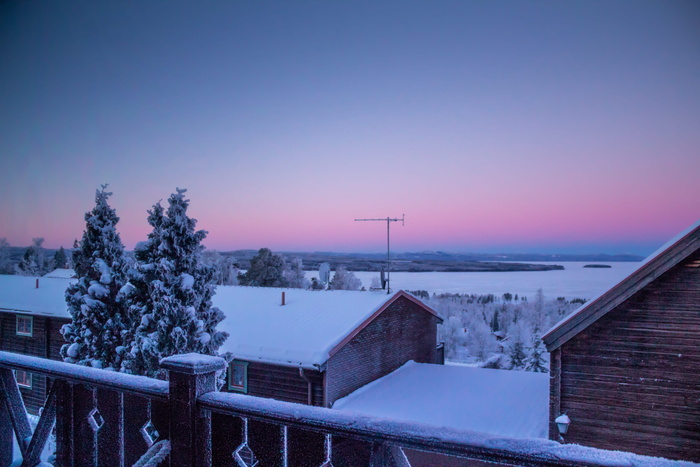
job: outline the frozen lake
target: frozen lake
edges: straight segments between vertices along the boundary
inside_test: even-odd
[[[431,293],[449,293],[488,294],[501,295],[506,292],[532,297],[540,287],[547,298],[566,297],[567,299],[578,298],[590,299],[610,288],[638,268],[641,263],[629,262],[595,263],[610,265],[612,268],[583,268],[588,262],[540,262],[539,264],[558,264],[564,266],[565,270],[516,272],[397,272],[391,274],[391,289],[396,290],[425,290]],[[354,272],[366,288],[370,286],[373,277],[380,276],[375,272]],[[306,278],[317,277],[316,273],[309,271]]]

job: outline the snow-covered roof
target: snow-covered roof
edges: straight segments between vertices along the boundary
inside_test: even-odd
[[[401,296],[419,304],[430,313],[437,314],[418,299],[402,291],[390,296],[381,292],[339,291],[310,291],[295,289],[229,286],[219,286],[213,300],[213,305],[221,309],[227,317],[216,327],[231,334],[219,351],[230,352],[239,359],[313,368],[323,365],[344,341],[356,333],[387,306]],[[0,310],[24,312],[38,315],[62,317],[70,319],[64,296],[70,281],[52,278],[39,278],[39,289],[36,285],[37,278],[22,276],[0,275]],[[285,305],[281,306],[281,293],[285,291]]]
[[[333,409],[353,412],[385,418],[515,438],[548,438],[549,374],[476,368],[459,365],[445,365],[423,364],[410,361],[394,372],[370,383],[334,403]]]
[[[700,249],[700,219],[670,240],[644,260],[637,269],[613,287],[592,299],[554,325],[542,338],[549,351],[556,349],[599,319],[625,300],[629,298],[664,273]]]
[[[72,279],[76,277],[76,273],[73,269],[63,268],[58,268],[48,273],[43,276],[45,278],[53,278],[68,279]]]
[[[0,275],[0,311],[15,311],[37,315],[70,318],[64,297],[69,281],[52,278],[40,278],[12,275]],[[39,285],[37,289],[37,280]]]
[[[336,347],[392,302],[402,296],[421,304],[429,312],[433,312],[417,299],[402,291],[390,296],[381,292],[339,291],[309,291],[297,289],[287,289],[251,287],[219,286],[212,302],[224,312],[227,318],[216,327],[231,334],[219,352],[230,352],[238,359],[314,368],[326,362]],[[285,305],[281,306],[281,293],[285,291]]]

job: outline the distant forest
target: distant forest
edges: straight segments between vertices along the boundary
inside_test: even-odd
[[[535,254],[471,254],[440,252],[392,253],[392,271],[403,272],[470,272],[535,271],[558,270],[565,268],[561,265],[527,264],[528,261],[538,262],[542,261],[555,262],[579,261],[603,263],[612,262],[637,262],[645,259],[640,256],[623,254],[619,255],[557,255]],[[386,266],[386,255],[377,253],[292,252],[278,252],[287,262],[300,257],[305,271],[317,271],[320,265],[325,262],[329,263],[333,269],[340,266],[350,271],[379,271]],[[0,273],[13,274],[30,247],[12,247],[5,242],[0,244]],[[250,266],[250,260],[257,254],[257,250],[237,250],[217,253],[236,265],[238,269],[247,270]],[[43,255],[49,260],[48,267],[57,253],[57,249],[42,248]],[[70,249],[66,248],[68,259],[70,263]]]

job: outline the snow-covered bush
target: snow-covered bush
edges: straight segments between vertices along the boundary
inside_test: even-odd
[[[41,237],[32,239],[32,244],[25,252],[22,258],[15,268],[16,275],[31,276],[41,276],[49,272],[53,269],[54,261],[46,257],[43,246],[44,238]]]
[[[310,287],[310,281],[306,278],[306,274],[303,268],[303,260],[297,257],[292,259],[288,266],[284,268],[283,275],[289,288],[295,288],[306,289]]]
[[[9,244],[5,238],[0,238],[0,274],[12,274],[14,271],[10,257]]]
[[[345,266],[338,266],[329,284],[329,289],[334,290],[360,290],[362,283],[352,272],[346,270]]]
[[[222,254],[215,250],[207,250],[203,252],[202,259],[205,264],[212,267],[214,271],[213,282],[217,285],[239,285],[238,275],[240,271],[236,262],[236,259],[231,256]]]

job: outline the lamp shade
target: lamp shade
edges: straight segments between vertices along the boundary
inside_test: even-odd
[[[567,433],[569,425],[570,425],[571,421],[569,417],[565,414],[561,415],[555,419],[555,422],[561,435],[563,435]]]

